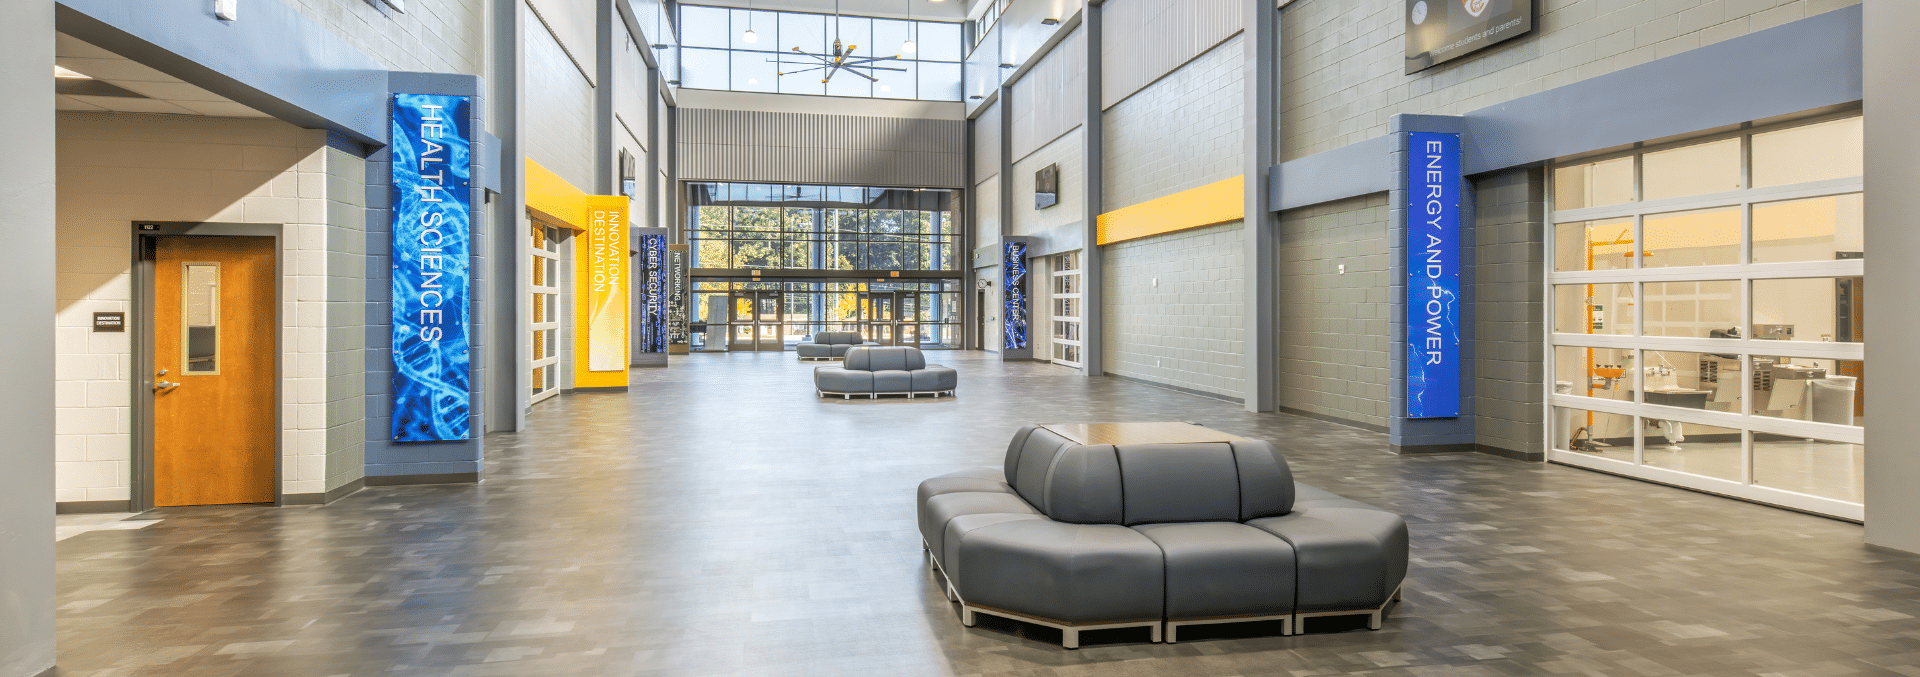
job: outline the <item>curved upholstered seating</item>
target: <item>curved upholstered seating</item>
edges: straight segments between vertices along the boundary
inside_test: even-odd
[[[865,345],[864,339],[859,332],[836,332],[824,331],[815,333],[810,340],[801,342],[796,345],[796,352],[800,360],[828,360],[841,358],[852,348]]]
[[[1408,571],[1407,527],[1400,516],[1294,482],[1286,461],[1269,443],[1257,440],[1197,444],[1080,445],[1043,428],[1028,425],[1013,437],[1002,469],[973,469],[926,480],[919,487],[919,524],[925,545],[946,583],[948,596],[962,604],[962,622],[972,626],[976,612],[1009,617],[1062,629],[1066,648],[1077,648],[1080,630],[1145,626],[1172,643],[1182,625],[1263,620],[1282,620],[1282,634],[1299,633],[1304,617],[1367,614],[1377,630]]]
[[[855,347],[848,351],[841,366],[816,367],[814,375],[817,393],[821,396],[840,395],[849,399],[856,394],[874,397],[885,394],[903,394],[908,396],[953,394],[957,384],[957,373],[951,368],[927,364],[920,350],[912,347],[895,346],[891,347]]]

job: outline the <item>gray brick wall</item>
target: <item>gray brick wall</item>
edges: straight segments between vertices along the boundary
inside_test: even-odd
[[[1244,397],[1244,284],[1243,223],[1236,222],[1103,246],[1105,311],[1104,324],[1105,371],[1113,374],[1236,399]]]
[[[595,189],[594,174],[595,170],[594,95],[592,86],[542,23],[531,19],[525,22],[525,85],[526,89],[525,154],[582,190],[591,192]]]
[[[326,226],[328,293],[325,305],[327,337],[324,359],[324,381],[326,410],[326,455],[324,491],[332,491],[364,476],[367,434],[366,419],[367,325],[367,249],[366,160],[330,147],[324,150],[326,193]],[[383,283],[388,279],[383,275],[370,283]]]
[[[1390,116],[1397,113],[1457,115],[1861,2],[1847,0],[1540,0],[1535,33],[1492,48],[1486,52],[1412,75],[1404,75],[1403,0],[1313,1],[1293,3],[1282,15],[1281,160],[1289,160],[1386,134]]]
[[[1277,267],[1280,358],[1277,362],[1278,405],[1289,409],[1384,429],[1389,423],[1390,350],[1396,345],[1388,330],[1391,310],[1388,211],[1387,194],[1382,193],[1298,209],[1281,214]]]
[[[363,0],[284,0],[287,4],[392,70],[481,75],[484,56],[485,14],[483,0],[437,0],[409,3],[407,12],[395,12]]]
[[[1482,446],[1544,458],[1542,406],[1545,397],[1543,330],[1544,297],[1544,170],[1519,168],[1475,181],[1477,210],[1475,233],[1476,259],[1476,353],[1475,372],[1477,400],[1476,441]]]
[[[1104,144],[1105,204],[1098,211],[1110,211],[1241,175],[1244,144],[1243,33],[1229,39],[1105,112]]]
[[[1003,183],[1011,192],[1013,218],[1007,232],[1012,235],[1034,235],[1052,228],[1081,222],[1084,199],[1084,175],[1082,159],[1084,132],[1076,128],[1013,164],[1011,182]],[[1057,164],[1059,169],[1058,204],[1044,209],[1035,208],[1035,173],[1050,164]]]

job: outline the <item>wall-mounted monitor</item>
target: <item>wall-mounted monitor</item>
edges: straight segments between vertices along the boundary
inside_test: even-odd
[[[1035,185],[1035,209],[1043,209],[1058,204],[1059,178],[1059,170],[1057,164],[1050,164],[1036,172]]]
[[[1405,73],[1410,74],[1475,53],[1490,46],[1529,33],[1534,26],[1534,0],[1405,0],[1406,52]]]

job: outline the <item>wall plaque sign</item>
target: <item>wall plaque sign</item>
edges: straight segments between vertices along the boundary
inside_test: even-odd
[[[391,185],[391,336],[394,365],[391,438],[399,443],[459,440],[470,437],[469,249],[471,213],[471,122],[469,97],[419,94],[394,94],[392,106]]]
[[[1408,133],[1408,185],[1406,337],[1407,353],[1405,358],[1408,418],[1456,418],[1460,411],[1461,276],[1460,271],[1461,205],[1460,194],[1464,184],[1461,169],[1460,138],[1458,134],[1417,132]]]

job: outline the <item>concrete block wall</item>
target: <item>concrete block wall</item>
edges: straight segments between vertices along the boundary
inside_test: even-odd
[[[1861,2],[1855,0],[1539,0],[1534,32],[1475,55],[1411,75],[1404,74],[1404,6],[1403,0],[1351,0],[1340,2],[1295,2],[1281,15],[1281,161],[1290,160],[1387,134],[1390,115],[1398,113],[1458,115]]]
[[[328,450],[324,486],[319,489],[328,493],[364,477],[366,452],[365,385],[367,366],[365,311],[368,285],[386,285],[384,271],[368,271],[365,179],[367,162],[361,157],[330,147],[323,151],[327,188],[326,250],[327,254],[328,297],[325,304],[327,339],[324,368],[326,413],[325,445]]]
[[[438,0],[408,3],[406,12],[396,12],[377,0],[282,0],[311,20],[325,27],[363,53],[377,60],[389,70],[481,74],[485,56],[486,0]],[[244,5],[241,9],[241,21],[247,18]]]
[[[1105,300],[1105,372],[1231,400],[1244,397],[1244,282],[1245,268],[1243,223],[1235,222],[1102,246],[1105,274],[1102,286]]]
[[[523,85],[527,102],[521,148],[526,155],[582,190],[592,192],[595,186],[596,160],[594,98],[593,85],[561,46],[559,40],[542,22],[530,15],[524,23],[525,60]]]
[[[1534,460],[1543,460],[1545,455],[1542,405],[1545,398],[1544,319],[1545,270],[1545,170],[1525,167],[1481,178],[1473,184],[1477,209],[1475,230],[1476,332],[1475,391],[1477,395],[1475,429],[1476,441],[1484,450]]]
[[[353,261],[358,248],[329,237],[337,229],[352,229],[356,221],[339,209],[333,190],[361,191],[353,176],[335,176],[324,132],[301,129],[276,120],[130,114],[65,112],[58,117],[59,195],[56,334],[56,500],[63,503],[129,500],[131,496],[133,333],[91,333],[93,311],[132,311],[133,220],[283,224],[281,243],[282,289],[282,491],[287,494],[323,493],[332,479],[345,484],[360,468],[349,463],[355,448],[332,435],[353,413],[340,411],[345,391],[358,391],[335,381],[332,345],[353,325],[335,326],[334,293],[349,305],[365,271]]]
[[[1278,406],[1290,410],[1384,432],[1389,424],[1390,351],[1398,344],[1387,330],[1391,313],[1388,206],[1385,192],[1281,213],[1277,258],[1279,338],[1276,385]]]
[[[1083,130],[1077,127],[1013,164],[1011,181],[1006,183],[1012,200],[1012,221],[1006,229],[1009,235],[1035,235],[1050,229],[1080,223],[1085,200],[1083,163],[1084,135]],[[1058,203],[1044,209],[1035,208],[1036,172],[1049,165],[1059,165]]]
[[[1236,34],[1161,79],[1104,111],[1104,144],[1105,203],[1099,211],[1106,212],[1241,175],[1244,145],[1244,34]]]

